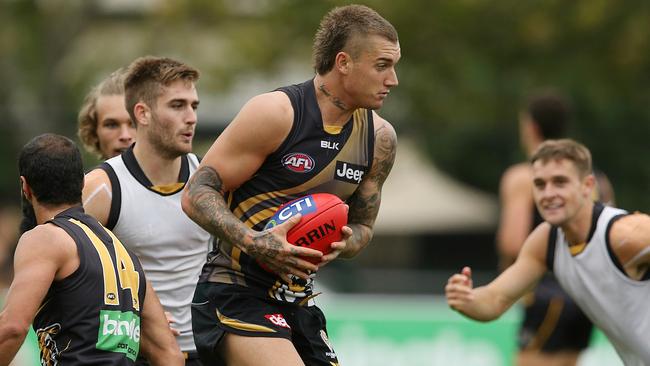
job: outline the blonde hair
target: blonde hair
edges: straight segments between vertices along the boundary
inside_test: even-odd
[[[97,85],[91,89],[85,98],[81,108],[78,114],[78,136],[83,144],[84,148],[89,152],[94,154],[101,158],[107,158],[102,155],[99,144],[99,139],[97,133],[98,122],[97,109],[97,102],[100,96],[124,95],[124,81],[126,69],[120,68],[112,73]]]
[[[539,146],[530,159],[531,164],[539,160],[545,163],[551,160],[565,159],[573,162],[580,176],[584,177],[592,173],[592,159],[591,154],[587,147],[580,143],[571,139],[560,139],[556,140],[547,140]]]

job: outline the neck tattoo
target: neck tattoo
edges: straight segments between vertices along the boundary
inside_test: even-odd
[[[324,95],[328,97],[328,98],[335,106],[341,110],[345,111],[347,109],[344,103],[338,97],[334,96],[326,89],[325,84],[320,84],[319,89]]]

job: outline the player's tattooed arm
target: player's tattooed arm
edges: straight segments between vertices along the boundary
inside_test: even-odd
[[[315,270],[316,266],[297,257],[301,255],[306,255],[319,256],[320,252],[290,245],[282,238],[286,238],[286,231],[300,219],[294,220],[265,231],[259,232],[250,229],[232,214],[224,198],[225,191],[223,181],[216,170],[207,166],[202,166],[196,171],[188,182],[183,195],[182,207],[186,214],[201,227],[218,237],[235,245],[273,271],[281,275],[292,274],[305,278],[309,275],[305,270]]]
[[[355,192],[348,200],[349,208],[348,225],[352,230],[352,235],[347,241],[345,250],[340,256],[348,258],[355,256],[369,243],[372,237],[373,227],[379,210],[381,199],[381,189],[392,168],[395,159],[397,143],[396,134],[393,128],[387,122],[383,121],[375,132],[375,146],[373,164],[369,173],[363,180]]]
[[[216,170],[207,166],[202,166],[192,176],[188,182],[183,197],[183,209],[187,215],[199,225],[207,231],[222,238],[246,238],[250,237],[249,230],[230,212],[225,201],[224,196],[223,182]]]

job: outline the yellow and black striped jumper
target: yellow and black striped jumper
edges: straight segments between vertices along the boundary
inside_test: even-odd
[[[344,126],[335,128],[324,126],[318,104],[313,79],[303,83],[280,88],[290,99],[294,112],[294,120],[290,132],[279,148],[266,159],[252,178],[227,196],[228,204],[234,215],[248,226],[260,231],[279,206],[291,200],[305,195],[322,192],[335,194],[345,201],[354,193],[364,176],[370,170],[373,158],[374,132],[372,110],[358,109]],[[218,239],[203,269],[199,282],[212,282],[239,285],[255,289],[279,301],[300,303],[309,298],[312,292],[311,281],[294,280],[292,284],[282,283],[279,277],[261,268],[256,261],[232,244]]]
[[[117,238],[89,215],[85,214],[82,207],[76,206],[61,212],[48,222],[61,228],[72,237],[76,244],[80,265],[69,277],[53,282],[34,320],[33,326],[38,338],[41,365],[133,365],[139,351],[140,337],[140,315],[146,289],[145,275],[136,257],[127,251]]]

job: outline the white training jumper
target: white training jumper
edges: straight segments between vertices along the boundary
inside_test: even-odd
[[[556,277],[562,286],[593,322],[597,326],[603,331],[627,366],[637,366],[650,365],[650,279],[640,280],[633,280],[624,273],[614,254],[610,251],[609,231],[614,221],[627,213],[622,210],[597,204],[594,210],[595,225],[592,229],[592,234],[584,250],[579,254],[572,256],[563,232],[558,227],[555,242],[553,230],[549,242],[549,254],[554,258],[548,258]]]
[[[176,339],[182,351],[195,351],[191,320],[191,303],[196,285],[209,248],[211,236],[188,217],[181,208],[181,197],[184,184],[196,170],[199,162],[194,154],[182,155],[182,165],[178,184],[171,187],[157,187],[152,185],[143,173],[134,156],[132,148],[122,154],[109,160],[102,166],[111,180],[113,194],[111,211],[107,225],[124,244],[137,255],[149,280],[160,299],[165,310],[171,313],[175,321],[172,327],[179,330],[181,334]]]

